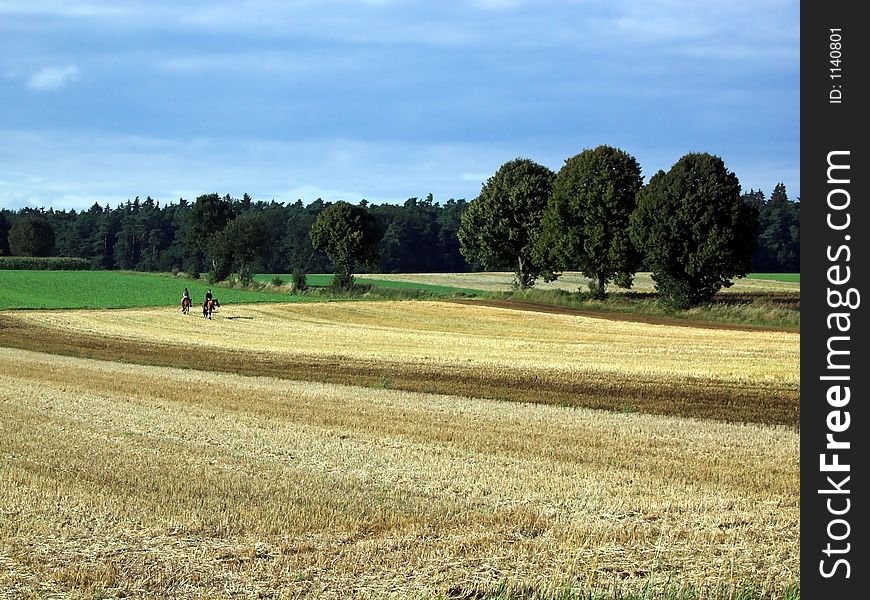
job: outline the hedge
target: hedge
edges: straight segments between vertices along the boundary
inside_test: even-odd
[[[90,270],[91,264],[89,260],[81,258],[65,257],[37,257],[15,256],[0,256],[0,270]]]

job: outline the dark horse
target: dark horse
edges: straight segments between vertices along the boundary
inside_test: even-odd
[[[203,304],[203,315],[205,318],[212,319],[212,315],[216,308],[220,307],[220,302],[216,299],[211,299],[209,300],[205,300]]]
[[[191,299],[188,297],[184,297],[181,302],[181,312],[184,314],[188,314],[192,304]]]

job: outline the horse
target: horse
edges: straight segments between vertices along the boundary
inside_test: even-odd
[[[205,300],[203,304],[203,317],[212,320],[212,315],[216,308],[220,307],[220,302],[214,298],[209,300]]]
[[[184,314],[188,314],[192,304],[190,297],[184,297],[181,302],[181,312]]]

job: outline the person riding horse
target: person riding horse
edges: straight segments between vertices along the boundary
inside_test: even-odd
[[[212,319],[212,314],[216,308],[220,306],[219,301],[213,297],[211,290],[209,289],[206,294],[205,299],[203,305],[203,316],[209,319]]]
[[[185,286],[181,303],[181,311],[186,314],[188,313],[192,303],[189,293],[188,289]]]

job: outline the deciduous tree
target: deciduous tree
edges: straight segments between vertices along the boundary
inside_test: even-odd
[[[478,262],[486,268],[511,268],[515,275],[514,287],[525,289],[533,286],[538,277],[548,272],[548,267],[535,260],[534,249],[544,211],[551,196],[554,174],[549,168],[528,159],[517,158],[502,165],[498,170],[482,187],[480,195],[470,203],[467,210],[463,213],[458,235],[462,254],[470,263]]]
[[[642,185],[641,169],[635,158],[622,150],[603,145],[593,149],[588,149],[567,160],[556,176],[552,196],[544,216],[536,254],[540,263],[552,265],[560,271],[577,265],[582,273],[591,279],[590,289],[595,297],[604,298],[607,283],[614,281],[626,287],[630,286],[632,278],[640,263],[640,256],[629,238],[629,219],[637,203],[636,196]]]
[[[667,172],[659,171],[640,192],[637,209],[631,219],[631,238],[643,253],[663,303],[679,308],[686,308],[709,301],[720,288],[732,286],[732,278],[745,276],[750,270],[757,223],[757,211],[741,199],[739,182],[735,174],[727,170],[721,158],[705,153],[692,153],[684,156]]]
[[[327,254],[335,267],[333,285],[340,288],[350,288],[353,284],[353,272],[358,264],[370,264],[376,259],[378,246],[382,233],[374,218],[366,208],[340,201],[326,207],[318,216],[310,230],[310,237],[313,247]]]
[[[214,259],[215,268],[211,279],[216,282],[227,278],[233,268],[237,268],[240,282],[246,286],[253,281],[253,268],[256,262],[262,259],[268,250],[271,237],[270,227],[265,215],[254,212],[247,212],[230,221],[223,230],[216,235],[212,236],[209,251]]]

